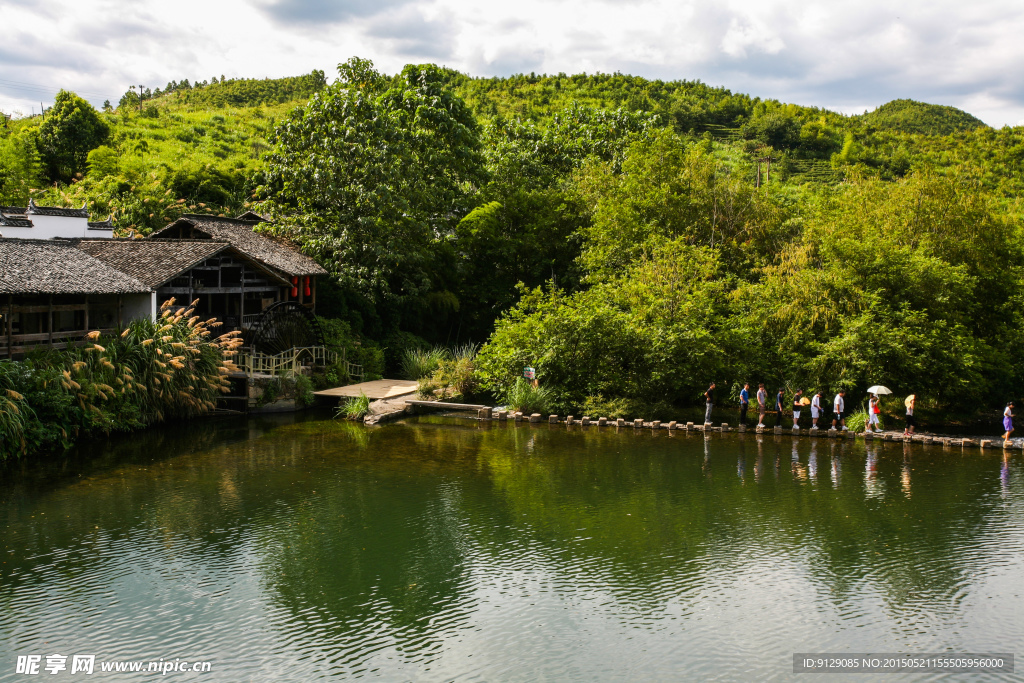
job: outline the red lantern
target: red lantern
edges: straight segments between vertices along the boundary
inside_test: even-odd
[[[295,299],[298,295],[298,284],[299,280],[298,276],[293,276],[292,279],[291,297]]]
[[[307,297],[311,296],[310,277],[306,276],[304,279],[304,295]]]

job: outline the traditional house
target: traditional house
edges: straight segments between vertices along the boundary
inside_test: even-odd
[[[82,238],[109,238],[113,236],[113,222],[109,217],[103,222],[91,222],[85,205],[79,209],[37,206],[31,198],[27,207],[0,206],[0,234],[7,238],[25,239]]]
[[[294,244],[286,240],[255,232],[253,228],[264,220],[254,212],[248,212],[236,219],[205,215],[187,214],[150,236],[150,240],[179,239],[222,240],[230,243],[238,252],[287,278],[291,285],[279,300],[292,300],[311,310],[315,309],[316,295],[316,277],[328,273],[316,261],[300,252]],[[248,315],[260,312],[247,307]]]
[[[155,316],[156,296],[151,287],[77,249],[71,241],[58,240],[0,239],[0,357],[12,357],[41,346],[60,348],[80,341],[90,330],[111,331],[133,318]]]
[[[0,292],[7,300],[0,300],[0,333],[5,333],[0,356],[20,354],[35,344],[62,346],[94,329],[110,330],[136,317],[155,317],[158,305],[172,298],[182,307],[198,300],[196,313],[221,320],[224,331],[251,329],[264,319],[263,312],[275,304],[291,307],[301,321],[311,321],[316,299],[316,277],[327,272],[288,241],[253,231],[263,219],[250,211],[237,219],[188,214],[146,239],[114,239],[112,221],[90,222],[86,209],[43,208],[30,201],[28,207],[0,207]]]
[[[77,248],[109,266],[133,277],[150,287],[161,304],[173,297],[180,308],[198,300],[195,310],[198,315],[218,318],[227,330],[249,328],[266,307],[287,297],[292,287],[291,282],[275,270],[241,252],[227,241],[208,239],[109,239],[74,241]]]

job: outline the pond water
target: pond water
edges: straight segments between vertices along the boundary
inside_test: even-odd
[[[49,465],[5,472],[0,495],[0,681],[13,676],[17,655],[96,654],[100,679],[138,679],[139,674],[100,674],[99,661],[209,661],[210,674],[167,674],[191,680],[254,681],[354,678],[390,680],[790,680],[795,652],[1013,652],[1024,636],[1024,473],[1020,455],[925,446],[750,435],[713,435],[498,423],[443,417],[421,417],[375,429],[316,417],[206,420],[110,440]],[[80,675],[43,673],[45,680],[80,679]]]

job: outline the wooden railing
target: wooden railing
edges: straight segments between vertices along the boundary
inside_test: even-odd
[[[84,337],[91,332],[99,332],[104,335],[114,333],[115,329],[109,328],[103,329],[47,332],[28,334],[19,334],[10,336],[0,335],[0,357],[9,357],[16,354],[23,354],[38,348],[64,349],[69,347],[85,345],[88,341]]]
[[[244,329],[250,329],[254,327],[262,316],[262,313],[258,313],[256,314],[246,314],[241,317],[241,327]]]
[[[304,365],[321,366],[332,365],[339,362],[339,353],[322,346],[311,347],[296,347],[275,355],[271,355],[249,350],[241,353],[236,363],[239,369],[248,374],[267,374],[272,375],[297,372]],[[343,351],[340,355],[340,362],[344,364],[350,380],[362,381],[364,374],[362,365],[348,362]]]

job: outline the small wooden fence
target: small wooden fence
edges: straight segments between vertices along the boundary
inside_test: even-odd
[[[239,369],[249,374],[264,374],[273,375],[297,372],[303,365],[324,366],[336,364],[340,361],[345,367],[350,380],[362,382],[364,374],[363,366],[348,362],[344,355],[322,346],[313,346],[309,347],[294,347],[278,354],[271,355],[253,351],[243,351],[236,362]]]

